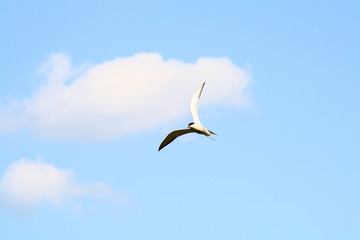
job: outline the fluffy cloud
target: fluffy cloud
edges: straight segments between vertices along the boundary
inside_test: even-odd
[[[40,160],[33,161],[26,159],[22,159],[13,163],[6,169],[2,178],[0,181],[0,198],[2,205],[13,207],[13,208],[23,210],[32,210],[39,206],[41,203],[45,203],[56,206],[61,206],[69,201],[83,197],[100,198],[109,198],[112,194],[112,190],[106,185],[104,183],[98,182],[90,184],[80,184],[75,181],[75,176],[73,172],[68,170],[59,169],[51,165]]]
[[[165,60],[157,53],[141,53],[130,57],[121,57],[85,68],[79,67],[73,67],[69,57],[63,54],[54,54],[40,68],[41,72],[46,78],[45,84],[35,93],[30,97],[17,102],[13,109],[7,105],[5,110],[3,105],[2,116],[0,120],[0,129],[5,130],[22,127],[33,130],[48,138],[72,139],[106,139],[137,132],[152,129],[186,114],[190,116],[189,107],[189,102],[194,92],[203,81],[207,82],[200,104],[221,104],[239,106],[249,105],[250,101],[244,93],[251,80],[247,71],[235,65],[228,58],[200,58],[194,63],[187,63],[174,59]]]

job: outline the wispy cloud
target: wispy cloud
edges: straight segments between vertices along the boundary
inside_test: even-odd
[[[67,55],[59,53],[53,55],[41,66],[40,71],[46,78],[46,83],[33,95],[12,105],[3,105],[0,120],[0,129],[5,130],[23,128],[31,129],[45,137],[65,139],[105,139],[156,128],[165,123],[189,113],[189,101],[196,88],[204,81],[208,83],[200,104],[221,104],[239,106],[246,106],[252,101],[243,94],[251,81],[247,71],[235,65],[228,58],[200,58],[194,63],[187,63],[174,59],[164,60],[158,53],[142,53],[129,57],[118,58],[85,68],[72,67],[70,59]]]
[[[34,210],[43,203],[58,207],[62,207],[71,201],[82,198],[91,198],[110,199],[115,197],[112,189],[104,183],[98,182],[87,184],[77,183],[73,172],[69,170],[60,169],[41,160],[36,160],[22,159],[10,165],[5,171],[0,181],[0,201],[2,206],[9,207],[22,211],[29,211]],[[71,208],[82,206],[82,203],[78,203]]]

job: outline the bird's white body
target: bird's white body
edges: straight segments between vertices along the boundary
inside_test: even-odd
[[[189,126],[189,127],[193,129],[201,132],[207,136],[209,136],[207,137],[211,136],[211,134],[208,129],[205,128],[202,124],[198,122],[199,123],[193,122],[195,123]]]

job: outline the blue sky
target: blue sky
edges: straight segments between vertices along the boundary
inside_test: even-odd
[[[360,151],[359,70],[360,43],[359,16],[360,4],[356,1],[192,1],[135,1],[127,3],[120,1],[1,1],[0,6],[1,45],[0,120],[0,215],[1,235],[6,239],[243,239],[251,240],[268,239],[360,239]],[[192,95],[202,82],[207,82],[200,100],[199,113],[204,125],[218,134],[215,141],[196,135],[182,136],[158,153],[157,148],[166,135],[174,129],[183,128],[192,120],[188,106]]]

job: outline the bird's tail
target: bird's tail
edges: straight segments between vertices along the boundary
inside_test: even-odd
[[[209,138],[213,140],[215,140],[211,135],[217,135],[217,134],[209,130],[208,130],[210,134],[210,135],[208,135]]]
[[[208,136],[210,139],[215,140],[213,137],[209,136]]]
[[[211,134],[216,135],[217,135],[217,134],[209,130],[208,130]]]

